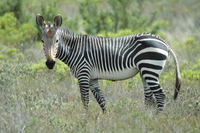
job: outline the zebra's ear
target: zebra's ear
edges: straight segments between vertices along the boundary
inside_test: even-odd
[[[62,19],[61,15],[58,14],[54,19],[54,26],[55,28],[59,28],[62,24]]]
[[[39,28],[43,30],[44,29],[46,24],[45,23],[44,19],[42,15],[38,14],[36,17],[36,22],[39,27]]]

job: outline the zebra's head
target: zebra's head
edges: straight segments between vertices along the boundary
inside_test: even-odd
[[[62,25],[62,17],[59,15],[57,15],[54,19],[54,23],[48,21],[47,24],[44,20],[43,16],[39,14],[36,17],[36,22],[39,27],[42,31],[42,38],[41,40],[43,44],[43,48],[45,53],[46,59],[46,65],[49,69],[53,69],[53,68],[55,64],[55,59],[58,48],[58,38],[56,34],[57,29]]]

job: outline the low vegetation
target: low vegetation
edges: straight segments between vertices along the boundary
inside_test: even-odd
[[[200,40],[198,36],[200,14],[195,11],[198,6],[194,4],[198,0],[185,1],[187,0],[174,0],[163,2],[155,0],[151,3],[146,0],[135,1],[132,3],[128,0],[124,4],[122,0],[113,0],[113,2],[100,0],[78,0],[67,2],[63,2],[60,0],[50,0],[49,4],[43,0],[39,5],[34,1],[20,0],[16,2],[10,2],[13,0],[3,0],[0,4],[1,9],[0,14],[0,81],[0,132],[5,133],[25,133],[45,132],[52,133],[57,132],[61,133],[70,132],[120,132],[133,132],[168,133],[199,132],[200,128],[200,53]],[[166,101],[166,107],[164,113],[156,114],[156,107],[151,107],[145,108],[142,83],[139,75],[127,80],[114,82],[101,79],[100,84],[106,100],[108,112],[107,114],[102,114],[100,107],[91,93],[90,94],[89,112],[85,112],[82,105],[80,97],[80,91],[76,81],[70,72],[68,66],[57,60],[55,69],[49,71],[45,65],[45,58],[40,41],[40,33],[35,24],[35,17],[37,13],[40,13],[50,20],[59,12],[64,18],[64,25],[68,26],[76,32],[86,34],[95,34],[103,36],[120,36],[142,32],[150,32],[160,36],[170,43],[172,48],[176,53],[179,61],[182,79],[181,91],[176,101],[173,100],[175,77],[174,71],[175,67],[172,59],[170,58],[160,78],[163,89],[167,96]],[[70,15],[75,11],[77,16]],[[172,3],[178,3],[179,11],[176,5]]]

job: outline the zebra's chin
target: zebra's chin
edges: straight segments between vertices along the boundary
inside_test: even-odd
[[[55,65],[55,61],[53,60],[49,61],[48,59],[46,62],[46,67],[47,65],[48,69],[53,69],[54,65]]]

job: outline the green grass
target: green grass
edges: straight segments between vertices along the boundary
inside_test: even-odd
[[[199,81],[192,81],[184,80],[181,88],[181,92],[176,102],[172,100],[174,83],[173,79],[166,80],[165,78],[161,81],[164,89],[167,95],[165,112],[156,115],[156,107],[145,108],[144,103],[142,84],[139,76],[123,81],[112,82],[106,81],[100,81],[107,104],[108,114],[103,114],[98,104],[91,93],[90,98],[89,111],[85,113],[81,102],[79,89],[74,78],[67,74],[61,80],[59,74],[54,70],[45,69],[39,72],[34,72],[28,63],[13,63],[11,66],[10,63],[4,63],[1,67],[0,85],[0,132],[28,132],[26,133],[45,132],[52,133],[57,132],[61,133],[70,132],[86,132],[90,133],[97,132],[115,132],[119,133],[124,132],[140,132],[157,133],[161,132],[168,133],[178,133],[189,132],[194,133],[200,131],[200,119],[199,115],[200,111],[200,98]],[[160,77],[165,77],[165,72],[164,74]],[[169,71],[174,71],[173,69]]]
[[[85,112],[81,103],[80,92],[77,82],[71,75],[65,65],[57,62],[54,70],[48,70],[45,65],[44,55],[41,43],[36,42],[35,35],[31,36],[22,36],[30,34],[30,32],[22,29],[34,29],[35,21],[35,14],[42,13],[41,8],[41,1],[32,2],[23,0],[22,9],[23,13],[22,18],[28,20],[29,16],[31,25],[26,24],[17,26],[18,20],[8,22],[9,28],[1,31],[12,35],[6,41],[5,34],[1,34],[3,40],[0,40],[0,112],[0,133],[67,133],[65,132],[80,133],[84,132],[89,133],[142,133],[197,133],[200,129],[200,72],[200,65],[199,14],[200,13],[195,11],[199,8],[197,0],[188,1],[184,0],[159,1],[147,2],[148,6],[144,11],[148,14],[155,11],[159,20],[167,20],[170,26],[163,29],[157,34],[167,41],[175,52],[179,61],[182,78],[181,92],[176,101],[173,100],[174,86],[174,63],[168,62],[166,67],[160,78],[163,89],[167,96],[166,101],[166,107],[164,112],[160,114],[156,114],[156,107],[151,107],[145,108],[142,84],[139,75],[133,78],[123,81],[112,82],[108,81],[99,81],[107,103],[108,114],[102,114],[101,109],[92,94],[90,92],[90,102],[88,112]],[[82,0],[78,0],[71,2],[67,2],[51,0],[45,6],[47,15],[52,15],[48,12],[59,12],[65,18],[63,22],[73,30],[78,30],[80,34],[86,25],[81,21],[72,20],[78,22],[72,25],[66,18],[79,18],[78,6]],[[58,3],[59,7],[51,10],[52,1]],[[128,29],[116,34],[122,35],[131,31]],[[8,16],[0,19],[7,21]],[[31,34],[35,33],[35,30],[31,30]],[[106,6],[102,5],[103,10]]]

